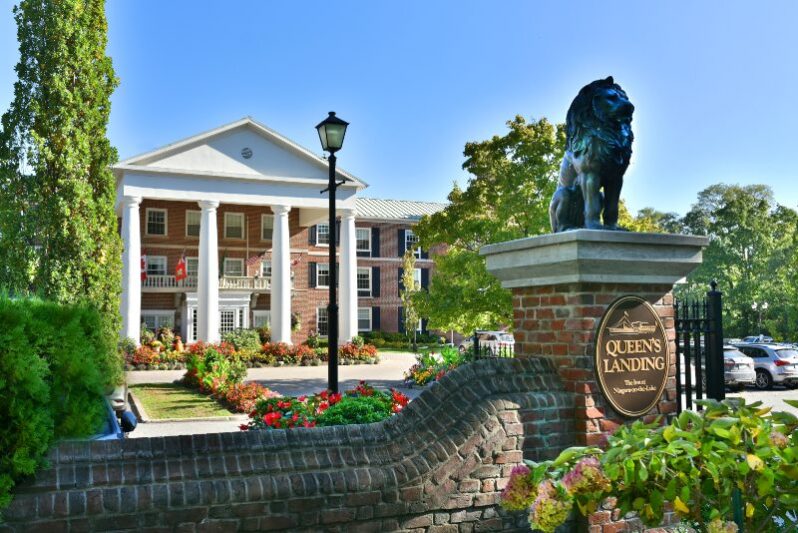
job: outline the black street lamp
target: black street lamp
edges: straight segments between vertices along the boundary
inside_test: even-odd
[[[328,389],[334,393],[338,393],[338,307],[336,298],[337,286],[336,241],[336,189],[347,180],[337,182],[335,176],[336,158],[335,154],[342,146],[348,123],[338,118],[332,110],[326,119],[316,126],[323,150],[329,152],[328,162],[329,170],[329,176],[328,187],[322,193],[329,191],[329,271],[328,338]]]

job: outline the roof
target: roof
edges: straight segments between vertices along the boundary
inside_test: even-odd
[[[300,156],[323,168],[328,168],[328,162],[326,158],[318,155],[252,118],[248,116],[238,120],[166,145],[151,151],[128,158],[110,167],[116,170],[144,170],[143,166],[159,158],[184,148],[198,144],[237,128],[247,127],[278,145],[282,145]],[[336,174],[355,183],[360,188],[365,188],[369,184],[339,167],[336,167]]]
[[[356,200],[356,210],[358,218],[389,220],[412,221],[419,221],[423,215],[431,215],[444,209],[449,204],[437,202],[433,202],[398,200],[392,200],[358,197]]]

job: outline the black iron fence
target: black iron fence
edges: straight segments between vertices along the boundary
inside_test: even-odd
[[[504,357],[509,358],[514,357],[514,344],[488,340],[480,340],[479,334],[475,333],[473,339],[473,343],[470,349],[475,359],[495,357]]]
[[[676,381],[678,405],[678,413],[685,409],[701,409],[700,405],[695,404],[695,400],[707,398],[721,400],[725,398],[722,313],[722,293],[717,290],[717,284],[714,280],[710,285],[711,289],[703,299],[674,301],[674,315],[676,335]]]

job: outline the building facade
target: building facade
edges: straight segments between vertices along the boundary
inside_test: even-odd
[[[327,161],[253,120],[247,118],[122,162],[115,166],[120,225],[125,248],[123,260],[122,335],[137,340],[142,322],[152,329],[171,325],[186,341],[217,341],[225,331],[269,325],[274,341],[301,343],[312,330],[326,336],[329,277],[329,241],[334,238],[338,244],[339,284],[339,337],[344,341],[363,331],[402,331],[400,292],[402,256],[407,248],[415,248],[417,260],[415,277],[422,288],[429,283],[432,263],[427,254],[418,248],[412,228],[422,215],[439,211],[445,204],[371,199],[357,196],[368,184],[339,169],[339,178],[347,181],[338,189],[338,224],[332,230],[327,223],[327,197],[319,192],[327,186]]]

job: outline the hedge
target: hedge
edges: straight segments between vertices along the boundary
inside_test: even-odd
[[[20,479],[32,474],[43,461],[48,449],[56,440],[91,435],[100,427],[105,411],[103,396],[107,388],[121,380],[121,360],[117,354],[114,340],[103,335],[102,322],[97,311],[82,305],[63,305],[29,299],[11,299],[3,297],[0,301],[0,418],[0,489],[0,509],[11,501],[11,489]]]

